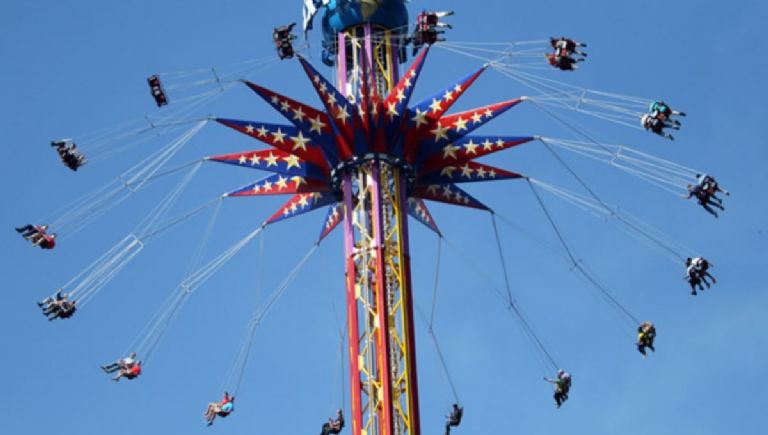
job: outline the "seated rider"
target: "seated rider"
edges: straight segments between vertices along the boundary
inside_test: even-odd
[[[655,349],[653,344],[655,339],[656,333],[655,327],[650,321],[644,321],[638,328],[638,333],[637,346],[639,351],[645,359],[646,353],[645,349],[647,348],[655,352]]]
[[[136,352],[131,352],[128,356],[120,359],[112,363],[100,367],[107,373],[113,373],[119,371],[117,370],[126,369],[132,367],[136,362]]]
[[[224,418],[228,416],[234,409],[233,403],[235,398],[234,396],[230,396],[228,392],[224,392],[224,396],[220,402],[213,402],[209,403],[204,414],[208,426],[211,426],[217,416]]]
[[[44,234],[48,228],[48,224],[39,226],[30,224],[20,227],[15,227],[16,232],[20,233],[25,239],[30,240],[34,236],[40,234]]]
[[[336,418],[334,419],[329,418],[328,422],[324,423],[322,427],[321,435],[336,435],[340,433],[344,426],[344,421],[343,412],[341,408],[336,411]]]
[[[577,69],[577,63],[583,61],[583,58],[575,58],[568,56],[563,56],[550,53],[545,55],[546,59],[550,65],[563,71],[573,71]]]
[[[557,378],[551,379],[545,377],[544,380],[555,385],[554,400],[555,398],[556,406],[559,409],[563,403],[568,399],[568,396],[571,385],[571,375],[560,368],[557,373]]]
[[[687,195],[681,195],[682,198],[687,199],[694,197],[698,200],[699,205],[701,205],[704,209],[715,217],[718,218],[718,213],[709,206],[718,208],[722,211],[724,211],[724,207],[719,203],[712,200],[712,196],[699,185],[690,185],[690,183],[687,187],[688,193]]]
[[[554,50],[554,54],[557,56],[564,56],[571,57],[574,53],[585,57],[589,56],[586,53],[577,49],[579,47],[586,47],[586,44],[577,42],[573,39],[569,39],[563,36],[559,38],[550,37],[550,44]]]
[[[675,124],[679,126],[680,122],[676,120],[670,120],[671,116],[687,116],[684,112],[675,111],[670,108],[663,100],[659,100],[651,103],[649,107],[649,112],[652,116],[661,120],[661,121],[665,121],[669,120]]]
[[[711,279],[713,284],[717,282],[715,277],[711,275],[708,271],[711,265],[705,258],[699,256],[699,257],[690,258],[690,257],[686,259],[686,267],[693,266],[702,282],[709,288],[711,287],[710,283],[707,281],[707,277]]]
[[[85,164],[87,160],[83,154],[79,152],[76,144],[70,139],[64,139],[56,141],[52,141],[50,145],[55,147],[58,154],[63,163],[69,168],[74,171]]]
[[[704,290],[701,281],[701,277],[698,271],[694,265],[690,262],[686,261],[686,275],[684,279],[688,281],[691,288],[691,294],[695,296],[697,293],[697,288],[702,291]]]
[[[55,233],[47,234],[44,232],[39,232],[36,234],[32,235],[29,239],[32,243],[33,246],[38,246],[42,249],[49,250],[55,248],[55,241],[56,235]]]
[[[63,293],[63,289],[59,289],[55,296],[46,298],[44,301],[38,302],[38,306],[42,308],[42,313],[47,317],[49,321],[55,320],[57,318],[66,319],[72,317],[76,310],[76,301],[69,299],[69,295]]]
[[[696,174],[697,181],[700,188],[709,195],[710,198],[721,204],[723,200],[715,196],[718,192],[722,192],[727,196],[731,195],[727,190],[723,189],[719,184],[712,176],[705,174]]]
[[[653,115],[648,114],[641,116],[641,124],[643,128],[656,134],[674,141],[674,138],[671,134],[664,132],[664,128],[671,128],[676,130],[680,129],[679,125],[675,125],[667,121],[653,116]]]
[[[416,26],[411,37],[411,41],[413,45],[413,51],[412,55],[416,55],[422,45],[430,45],[440,41],[444,41],[444,38],[438,37],[446,32],[438,31],[437,28],[445,28],[449,29],[453,28],[450,24],[439,21],[439,19],[448,16],[453,15],[453,11],[429,12],[424,10],[417,15]]]
[[[297,38],[296,35],[292,34],[292,30],[296,23],[288,24],[290,25],[278,27],[273,30],[273,41],[275,44],[280,59],[282,60],[293,57],[295,53],[292,43],[293,40]]]
[[[119,381],[123,376],[127,379],[132,380],[138,377],[142,372],[141,361],[137,361],[129,367],[120,368],[117,376],[112,379],[115,381]]]
[[[449,435],[450,433],[451,427],[457,427],[460,425],[463,414],[463,407],[461,407],[457,404],[453,404],[452,409],[450,414],[446,415],[445,435]]]

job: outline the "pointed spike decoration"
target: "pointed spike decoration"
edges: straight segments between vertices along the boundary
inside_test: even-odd
[[[429,174],[442,168],[450,165],[459,166],[469,161],[519,145],[534,140],[534,137],[472,136],[465,136],[464,138],[444,146],[441,153],[436,153],[430,158],[426,160],[420,168],[420,173],[425,174]]]
[[[518,179],[524,177],[520,174],[469,160],[461,165],[450,166],[445,166],[441,170],[422,177],[417,181],[417,186],[425,186],[437,184],[476,182],[493,181],[498,181],[508,179]]]
[[[344,205],[341,203],[337,203],[329,206],[327,214],[318,240],[321,241],[326,237],[343,221],[344,215]]]
[[[207,157],[207,160],[220,163],[235,165],[251,169],[255,169],[269,172],[280,173],[285,175],[306,177],[318,180],[326,180],[328,177],[328,171],[306,162],[297,156],[281,150],[255,150]]]
[[[421,199],[412,197],[408,199],[408,214],[438,235],[438,236],[442,236],[442,235],[436,223],[428,209],[425,202]]]
[[[311,180],[300,176],[287,176],[283,174],[274,174],[235,190],[226,194],[227,197],[253,196],[260,196],[290,194],[303,193],[326,192],[331,190],[326,181]]]
[[[454,184],[436,184],[427,186],[417,187],[413,194],[414,197],[466,207],[484,210],[490,210],[488,207]]]
[[[309,138],[305,136],[300,129],[291,126],[221,118],[216,118],[216,121],[251,137],[285,152],[293,154],[308,162],[310,162],[322,168],[328,169],[328,165],[323,153],[318,145],[311,143]]]
[[[336,147],[335,133],[330,125],[330,120],[327,114],[315,108],[282,95],[248,81],[245,81],[246,85],[259,95],[282,115],[291,122],[313,141],[320,146],[330,164],[334,166],[339,162],[339,156]]]
[[[438,119],[443,116],[478,78],[488,67],[488,65],[484,65],[476,71],[470,74],[461,80],[456,85],[447,88],[415,105],[412,109],[412,113],[417,113],[417,109],[421,112],[427,113],[428,117],[434,119]]]
[[[270,224],[295,217],[304,214],[333,203],[337,201],[331,193],[327,192],[325,193],[302,193],[295,195],[274,213],[265,223]]]

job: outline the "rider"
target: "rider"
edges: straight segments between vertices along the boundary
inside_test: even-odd
[[[228,416],[234,409],[233,403],[235,398],[234,396],[230,396],[228,392],[224,392],[224,396],[220,402],[210,402],[204,414],[208,426],[211,426],[217,416],[224,418]]]
[[[697,295],[696,287],[703,292],[704,288],[701,282],[701,277],[698,271],[694,265],[690,262],[686,261],[686,275],[684,278],[689,282],[691,289],[691,295]]]
[[[123,377],[128,378],[126,379],[132,380],[138,377],[142,372],[141,361],[137,361],[130,366],[120,368],[117,376],[112,379],[115,381],[119,381]]]
[[[294,57],[295,52],[291,42],[297,37],[291,32],[296,23],[292,23],[288,25],[274,28],[273,33],[273,41],[277,49],[279,57],[281,60]]]
[[[674,124],[679,126],[680,122],[675,120],[670,120],[671,116],[686,116],[686,112],[675,111],[670,108],[663,100],[653,101],[649,106],[649,112],[653,117],[658,118],[663,121],[669,120],[673,122]]]
[[[568,56],[564,56],[558,55],[551,53],[545,54],[545,56],[550,65],[563,71],[573,71],[577,69],[577,62],[585,61],[583,58],[575,58]]]
[[[42,249],[54,249],[55,243],[56,233],[47,234],[43,232],[33,235],[30,239],[33,246],[38,246]]]
[[[638,328],[638,333],[637,346],[639,351],[643,356],[644,359],[646,357],[646,353],[645,349],[648,348],[654,352],[656,351],[653,344],[655,339],[656,333],[655,326],[649,321],[644,321]]]
[[[693,185],[689,184],[687,187],[688,193],[687,195],[681,195],[682,198],[687,199],[694,197],[698,200],[699,205],[700,205],[708,212],[717,218],[719,214],[709,206],[713,206],[720,209],[720,210],[724,211],[724,207],[719,203],[712,200],[712,195],[708,192],[703,189],[701,185]]]
[[[717,192],[723,192],[726,196],[730,196],[730,192],[722,188],[716,180],[712,176],[705,174],[696,174],[697,181],[700,188],[704,191],[714,200],[721,204],[723,200],[715,196]]]
[[[450,433],[451,427],[457,427],[460,425],[463,414],[463,407],[460,407],[458,404],[454,403],[451,410],[450,414],[446,415],[445,435],[449,435]]]
[[[663,131],[664,128],[671,128],[676,130],[680,129],[679,125],[674,124],[666,120],[661,119],[650,114],[646,114],[641,117],[641,124],[643,128],[656,134],[667,138],[674,141],[674,137],[669,133]]]
[[[699,256],[700,257],[687,258],[686,262],[686,266],[692,265],[696,270],[700,278],[709,289],[711,286],[706,278],[709,277],[712,281],[713,285],[717,283],[716,278],[709,273],[708,270],[711,265],[708,260],[704,258]]]
[[[20,227],[15,227],[16,232],[21,233],[21,236],[28,240],[30,240],[34,236],[38,234],[44,234],[48,228],[48,224],[39,226],[30,224]]]
[[[577,47],[587,47],[586,43],[581,43],[563,36],[559,38],[550,37],[550,44],[554,50],[555,55],[560,56],[570,56],[575,53],[585,57],[589,56],[585,52],[578,50]]]
[[[557,378],[551,379],[544,377],[544,380],[555,385],[554,398],[556,403],[556,407],[560,408],[563,403],[568,399],[568,395],[571,385],[571,375],[560,368],[557,373]]]
[[[55,147],[63,163],[69,168],[74,171],[85,164],[87,160],[84,155],[80,153],[75,143],[70,139],[63,139],[56,141],[52,141],[51,146]]]
[[[136,352],[131,352],[128,356],[120,359],[119,360],[104,366],[101,366],[101,369],[108,373],[112,373],[122,369],[131,368],[136,362]]]
[[[47,317],[49,321],[55,320],[57,318],[66,319],[72,317],[76,310],[76,301],[69,299],[69,295],[63,293],[63,289],[59,289],[55,296],[46,298],[44,301],[38,302],[38,306],[42,308],[42,313]]]
[[[328,435],[332,434],[335,435],[340,433],[344,426],[344,421],[343,412],[341,408],[336,411],[336,419],[329,418],[328,422],[324,423],[322,427],[321,435]]]

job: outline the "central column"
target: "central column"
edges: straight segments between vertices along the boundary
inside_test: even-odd
[[[407,175],[392,155],[370,153],[363,158],[344,164],[341,187],[344,204],[344,218],[345,262],[351,398],[352,435],[420,435],[418,402],[407,222]],[[397,51],[387,29],[372,29],[370,25],[351,27],[339,35],[337,60],[339,87],[351,101],[361,96],[360,70],[362,66],[370,66],[373,78],[369,85],[380,95],[386,95],[397,82]],[[361,90],[369,96],[373,89]]]

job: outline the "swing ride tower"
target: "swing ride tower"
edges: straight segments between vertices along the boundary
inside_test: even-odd
[[[351,400],[352,434],[357,435],[419,435],[418,387],[415,352],[414,323],[408,236],[407,191],[413,183],[413,171],[405,162],[385,152],[371,152],[353,160],[340,163],[334,171],[335,188],[343,195],[343,221]],[[365,24],[351,27],[338,34],[336,63],[338,87],[351,102],[389,94],[398,80],[399,54],[397,39],[387,28]]]

